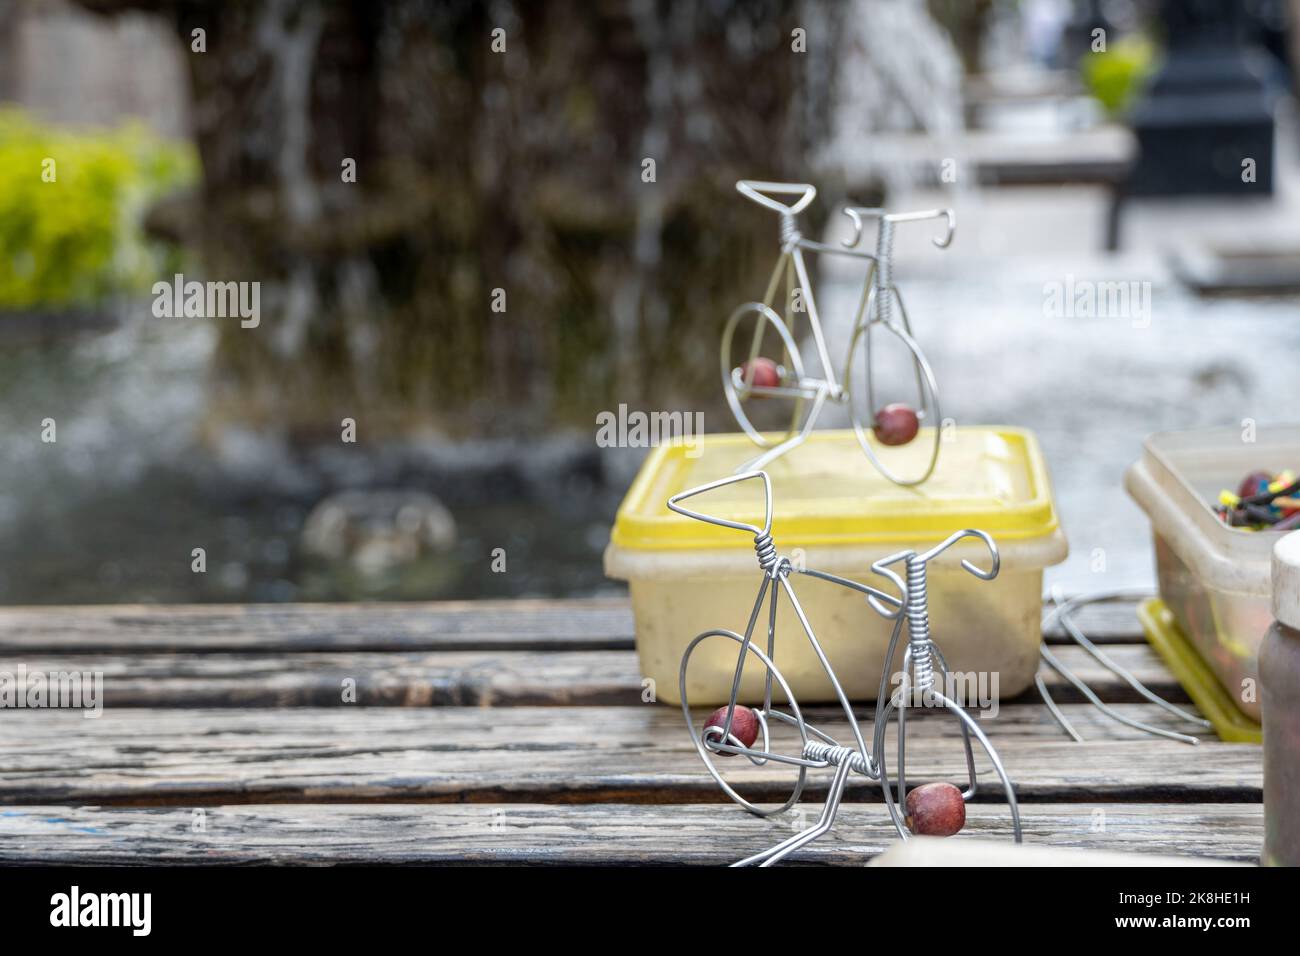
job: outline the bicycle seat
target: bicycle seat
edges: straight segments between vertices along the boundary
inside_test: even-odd
[[[813,185],[805,183],[788,183],[742,180],[737,182],[736,187],[741,194],[767,208],[783,214],[795,215],[807,208],[816,196],[816,189]],[[779,195],[794,195],[800,197],[792,203],[785,203],[773,198],[770,194]]]
[[[772,492],[770,479],[765,471],[752,471],[730,476],[683,491],[669,498],[667,505],[669,509],[685,516],[719,526],[748,532],[758,537],[770,534],[772,521]],[[726,486],[755,478],[761,479],[764,491],[764,523],[762,528],[746,523],[709,515],[683,507],[680,502],[686,499]]]

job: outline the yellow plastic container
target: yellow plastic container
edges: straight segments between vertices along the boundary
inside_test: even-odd
[[[1029,687],[1039,660],[1042,569],[1063,560],[1067,552],[1040,449],[1031,432],[1012,428],[968,427],[946,433],[935,474],[919,488],[900,488],[879,475],[865,458],[851,430],[815,432],[805,444],[767,467],[773,488],[773,538],[777,549],[794,563],[893,590],[869,568],[874,561],[904,549],[924,549],[962,528],[980,528],[994,536],[1002,557],[1002,573],[986,583],[959,569],[961,557],[987,567],[988,556],[979,542],[960,544],[931,565],[929,595],[934,634],[953,672],[987,672],[1003,699]],[[680,660],[688,643],[702,631],[724,627],[743,634],[762,579],[751,536],[677,515],[665,507],[671,494],[726,476],[755,452],[744,434],[707,435],[694,451],[681,445],[659,446],[647,459],[619,509],[605,558],[606,574],[629,583],[643,677],[653,679],[659,700],[677,704]],[[848,695],[859,700],[875,699],[892,625],[870,610],[862,594],[800,574],[790,580]],[[801,703],[832,700],[833,691],[787,600],[778,603],[776,661]],[[693,704],[724,703],[728,698],[735,665],[735,645],[719,641],[703,643],[692,658],[688,693]],[[693,499],[691,506],[712,515],[762,526],[764,505],[758,482],[741,482]],[[910,446],[888,450],[900,469],[918,465],[907,457],[928,453],[927,438],[922,434]],[[761,697],[762,668],[746,667],[742,698]]]

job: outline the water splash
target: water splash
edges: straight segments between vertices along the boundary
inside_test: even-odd
[[[318,8],[309,6],[296,14],[284,0],[280,0],[263,8],[257,31],[258,42],[268,54],[267,60],[272,66],[271,90],[281,123],[281,135],[276,143],[275,168],[289,223],[300,229],[316,222],[321,215],[322,203],[319,189],[311,173],[309,158],[311,142],[311,86],[316,54],[324,24],[324,13]],[[295,355],[301,351],[308,325],[317,308],[314,277],[309,263],[299,261],[291,269],[284,309],[277,338],[284,354]]]
[[[940,143],[963,129],[962,63],[946,31],[929,15],[924,0],[855,0],[851,14],[843,18],[835,70],[830,139],[818,156],[817,168],[841,171],[846,183],[882,181],[888,194],[916,183],[918,169],[882,143],[879,134],[924,132]]]

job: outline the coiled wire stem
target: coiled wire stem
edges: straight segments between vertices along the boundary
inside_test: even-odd
[[[923,697],[934,687],[934,665],[928,605],[928,563],[914,555],[906,559],[906,576],[909,599],[906,607],[912,663],[914,668],[912,690]]]
[[[891,292],[893,287],[892,270],[894,235],[894,220],[884,215],[879,221],[877,248],[877,262],[874,277],[878,320],[887,325],[892,325],[893,296]]]
[[[802,237],[797,225],[796,217],[788,213],[782,213],[780,221],[780,240],[783,248],[787,249],[797,244]]]
[[[876,770],[860,752],[844,746],[814,741],[810,741],[804,745],[803,755],[805,759],[822,763],[828,766],[839,766],[847,764],[851,770],[874,779],[879,776]]]
[[[774,578],[781,574],[782,560],[777,551],[770,532],[765,530],[754,537],[754,546],[760,568],[768,576]]]

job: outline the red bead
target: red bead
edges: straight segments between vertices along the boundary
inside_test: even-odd
[[[752,377],[751,387],[774,388],[780,385],[781,380],[777,364],[773,360],[760,356],[752,360],[744,362],[740,367],[741,381],[748,381],[752,370]]]
[[[919,835],[938,836],[950,836],[960,831],[965,823],[965,806],[960,789],[945,781],[921,785],[911,790],[906,796],[906,824],[912,832]]]
[[[1267,484],[1272,481],[1272,475],[1263,471],[1254,471],[1243,478],[1237,489],[1237,495],[1242,498],[1251,497],[1266,489]]]
[[[730,734],[746,747],[751,747],[758,736],[760,727],[758,719],[754,711],[744,705],[736,705]],[[724,741],[721,736],[721,731],[726,725],[728,707],[724,705],[713,712],[705,723],[706,732],[705,739],[720,743],[734,743],[734,741]],[[732,756],[736,755],[725,751],[717,754],[719,756]],[[711,727],[719,728],[711,733],[706,730]]]
[[[919,417],[916,411],[906,404],[896,403],[884,406],[876,415],[873,430],[878,440],[885,445],[894,446],[907,444],[915,437],[919,429]]]

